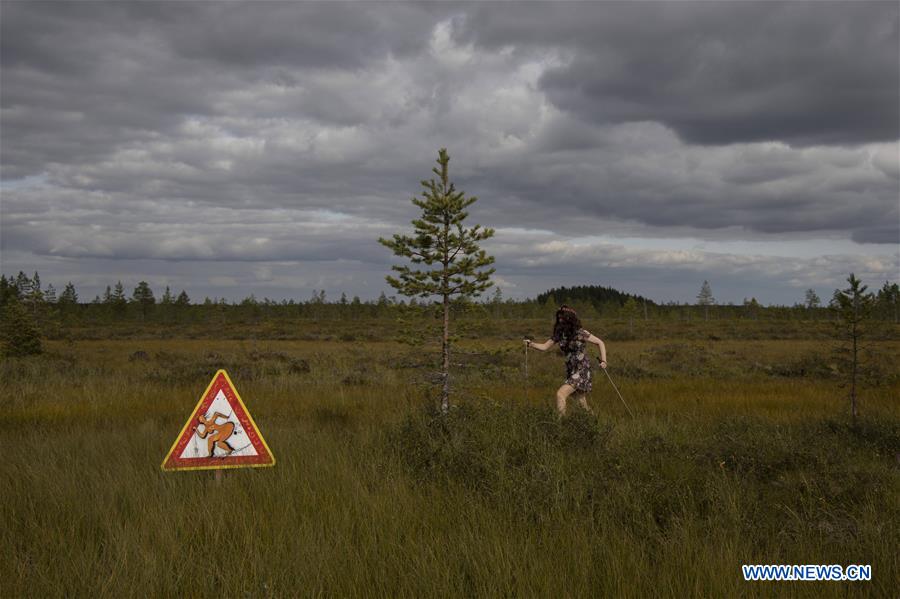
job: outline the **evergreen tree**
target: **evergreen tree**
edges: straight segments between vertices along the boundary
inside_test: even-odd
[[[345,292],[342,291],[339,302],[338,316],[341,320],[346,319],[349,309],[349,301],[347,297]]]
[[[40,279],[38,272],[36,271],[33,278],[31,280],[31,288],[29,293],[25,299],[31,309],[33,314],[36,315],[39,308],[44,302],[44,296]]]
[[[42,348],[39,334],[32,317],[19,301],[13,300],[7,303],[3,310],[0,320],[0,349],[4,356],[24,356],[41,354]]]
[[[503,305],[503,298],[502,291],[500,287],[496,287],[494,292],[491,297],[490,302],[491,307],[494,318],[501,318],[503,311],[502,312]]]
[[[413,220],[414,236],[395,234],[392,239],[379,238],[379,242],[392,250],[395,255],[408,258],[414,266],[422,265],[435,268],[419,269],[404,265],[395,265],[391,268],[398,273],[399,277],[387,276],[386,281],[403,295],[425,297],[436,296],[441,299],[443,310],[441,411],[446,412],[449,406],[450,304],[453,297],[467,298],[476,297],[492,285],[489,277],[496,269],[488,267],[495,261],[477,243],[493,236],[495,230],[477,225],[469,229],[463,228],[463,222],[469,214],[464,210],[478,199],[456,191],[454,184],[450,182],[448,170],[449,156],[445,148],[441,148],[437,162],[440,168],[431,169],[438,179],[422,180],[421,184],[425,188],[422,199],[413,198],[411,202],[422,210],[421,217]]]
[[[124,286],[119,279],[114,287],[110,300],[110,304],[115,314],[119,316],[123,316],[127,309],[127,299]]]
[[[23,301],[30,295],[32,288],[32,282],[23,271],[19,271],[18,276],[17,274],[15,285],[18,292],[18,297]]]
[[[805,295],[805,305],[807,309],[812,310],[820,307],[820,299],[815,290],[811,288],[806,290]]]
[[[12,276],[8,279],[4,276],[0,274],[0,307],[5,306],[10,301],[19,300],[19,291]]]
[[[850,390],[849,394],[851,414],[855,419],[858,413],[857,404],[857,385],[860,372],[861,342],[866,333],[865,324],[870,317],[874,302],[872,294],[866,292],[867,288],[852,272],[847,280],[849,284],[848,288],[841,290],[836,289],[830,306],[838,315],[837,325],[839,336],[849,354],[851,365],[849,380]]]
[[[61,306],[65,306],[67,307],[76,305],[78,302],[78,296],[75,288],[72,282],[68,281],[63,291],[60,295],[58,302]]]
[[[174,300],[169,286],[166,286],[164,293],[160,301],[160,304],[166,306],[172,305],[174,302]]]
[[[895,323],[898,322],[898,312],[900,312],[900,286],[896,283],[891,284],[886,280],[884,285],[878,292],[876,301],[883,318],[888,319],[892,319]]]
[[[743,304],[746,315],[752,320],[756,320],[760,311],[761,307],[755,297],[754,297],[749,300],[744,298]]]
[[[149,311],[155,303],[155,299],[152,291],[147,282],[143,281],[140,281],[133,291],[132,300],[139,306],[142,320],[144,320]]]
[[[188,295],[185,290],[182,290],[178,296],[175,301],[175,306],[186,306],[190,305],[190,299]]]
[[[639,310],[638,305],[634,298],[635,297],[629,297],[624,306],[622,311],[629,324],[629,332],[633,337],[634,331],[634,322]]]
[[[113,293],[112,297],[113,303],[118,304],[123,303],[127,303],[127,299],[125,293],[124,286],[119,279],[114,287]]]
[[[697,304],[704,307],[704,315],[706,321],[708,319],[709,306],[714,304],[715,300],[712,293],[711,288],[707,280],[705,279],[697,296]]]
[[[52,284],[48,284],[48,285],[44,293],[44,299],[47,304],[55,304],[57,301],[57,294],[55,288]]]
[[[39,316],[39,312],[44,303],[44,296],[38,272],[34,272],[34,278],[28,279],[27,276],[22,278],[23,284],[23,292],[20,300],[23,306],[29,311],[37,323]]]

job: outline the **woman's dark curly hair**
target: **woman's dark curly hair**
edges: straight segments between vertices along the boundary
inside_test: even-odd
[[[556,318],[553,330],[553,339],[558,340],[565,338],[570,340],[573,339],[581,328],[581,322],[577,314],[574,309],[566,305],[562,305],[556,312]]]

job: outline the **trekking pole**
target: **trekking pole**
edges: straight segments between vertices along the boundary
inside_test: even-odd
[[[634,418],[634,415],[627,403],[625,401],[615,384],[612,380],[606,368],[602,368],[613,387],[619,398],[628,411],[632,418]]]
[[[528,352],[529,344],[526,342],[524,351],[525,353],[524,369],[525,379],[525,400],[527,403],[528,397]]]

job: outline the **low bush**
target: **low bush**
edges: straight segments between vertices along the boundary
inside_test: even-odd
[[[484,403],[461,405],[445,415],[424,413],[409,417],[389,436],[390,446],[416,479],[441,486],[459,486],[498,506],[503,506],[527,520],[543,521],[561,512],[580,511],[587,521],[613,522],[649,539],[666,532],[675,522],[698,521],[707,526],[721,526],[722,514],[739,512],[732,532],[764,545],[777,535],[800,535],[815,531],[826,542],[840,543],[858,532],[854,523],[871,504],[887,516],[892,510],[891,486],[870,466],[873,458],[889,470],[900,451],[900,430],[896,424],[862,420],[855,424],[836,419],[778,425],[760,418],[735,417],[705,424],[695,423],[671,431],[652,427],[616,427],[578,409],[560,421],[552,410]]]

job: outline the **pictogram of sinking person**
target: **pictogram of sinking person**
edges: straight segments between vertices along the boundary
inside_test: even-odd
[[[214,457],[214,449],[217,447],[225,452],[225,458],[236,450],[228,443],[228,439],[234,434],[235,427],[235,423],[228,421],[228,417],[216,411],[212,416],[208,418],[203,415],[198,416],[199,423],[203,425],[204,430],[201,433],[195,426],[195,430],[200,438],[207,440],[208,457]],[[215,421],[220,418],[227,421],[220,424]]]

